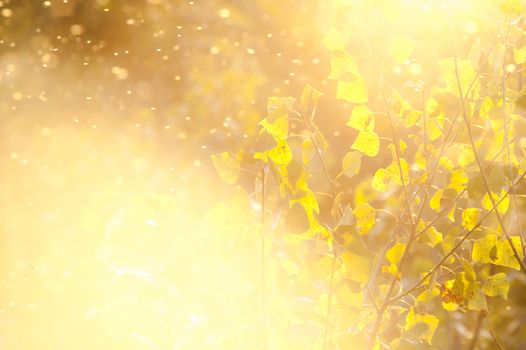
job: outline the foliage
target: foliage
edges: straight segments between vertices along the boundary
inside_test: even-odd
[[[507,331],[493,320],[507,317],[501,306],[512,305],[508,297],[523,282],[526,271],[524,234],[521,223],[524,206],[520,194],[526,169],[524,161],[523,70],[525,37],[522,2],[506,0],[453,3],[429,2],[422,6],[402,1],[334,1],[335,15],[323,42],[332,55],[328,77],[335,85],[323,92],[307,85],[300,97],[269,97],[266,116],[260,123],[260,136],[270,147],[211,156],[215,167],[225,182],[235,183],[240,170],[252,173],[257,185],[250,198],[258,218],[248,224],[260,235],[262,275],[259,282],[262,304],[259,325],[264,347],[272,349],[335,349],[498,348]],[[341,144],[331,144],[321,130],[326,117],[317,112],[323,103],[335,103],[339,100],[351,109],[346,125],[352,129],[352,137]]]

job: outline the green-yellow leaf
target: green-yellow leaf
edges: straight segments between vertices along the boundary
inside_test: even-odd
[[[414,49],[414,44],[415,44],[414,40],[406,37],[397,36],[392,40],[390,48],[390,52],[391,56],[395,62],[401,64],[405,62],[411,55]]]
[[[338,301],[344,305],[358,308],[362,307],[363,303],[363,294],[360,289],[354,290],[351,286],[352,282],[346,279],[343,279],[335,283],[334,290],[335,295]]]
[[[359,171],[361,166],[361,162],[362,154],[358,152],[351,151],[346,154],[342,160],[342,165],[343,173],[348,177],[352,177],[356,175]]]
[[[455,58],[450,57],[438,62],[442,72],[442,77],[446,83],[445,90],[446,91],[458,97],[460,96],[457,80],[457,71],[459,76],[461,90],[463,95],[467,95],[469,87],[471,86],[470,92],[468,97],[474,96],[478,96],[478,92],[480,87],[480,83],[478,80],[476,70],[467,59],[458,59],[455,65]]]
[[[376,156],[378,154],[379,150],[380,143],[378,135],[374,132],[370,131],[365,131],[360,131],[360,132],[351,147],[352,149],[360,152],[367,156],[372,157]]]
[[[430,345],[436,329],[439,323],[439,319],[435,316],[429,314],[425,315],[417,314],[412,307],[406,318],[405,327],[405,331],[409,331],[414,327],[419,324],[425,325],[425,329],[420,333],[419,337]]]
[[[507,299],[510,284],[507,277],[505,273],[498,273],[489,277],[484,283],[482,289],[485,295],[493,297],[501,295],[504,299]]]
[[[504,214],[508,211],[509,205],[509,196],[506,196],[497,206],[497,211],[502,214]],[[483,198],[482,203],[483,208],[487,210],[491,210],[493,209],[493,205],[491,200],[487,193],[486,193]],[[499,202],[502,197],[506,195],[505,189],[501,190],[501,195],[500,199],[499,196],[495,193],[493,191],[491,192],[493,200],[494,200],[495,204]]]
[[[475,241],[472,252],[472,258],[473,262],[487,263],[491,263],[493,260],[492,255],[492,251],[496,245],[497,240],[497,236],[493,234],[488,234],[488,235]]]
[[[434,226],[430,226],[421,237],[421,240],[425,243],[432,247],[436,246],[439,243],[443,241],[443,235],[439,231],[438,232]],[[420,220],[417,226],[417,230],[420,232],[426,227],[428,223],[427,223],[422,220]]]
[[[289,121],[287,115],[282,117],[278,117],[274,122],[270,122],[266,119],[264,119],[258,124],[263,127],[262,131],[266,131],[268,133],[273,136],[276,141],[280,141],[286,139],[288,135],[289,127]]]
[[[497,265],[509,267],[517,270],[521,269],[520,265],[515,257],[513,250],[510,244],[507,239],[501,239],[496,242],[496,258],[494,262]],[[519,236],[511,236],[511,238],[513,245],[519,256],[519,258],[524,259],[521,243],[521,240]]]
[[[351,115],[346,125],[360,131],[366,130],[367,131],[373,131],[375,124],[375,118],[374,114],[367,106],[363,105],[358,105],[353,108]]]
[[[346,251],[342,253],[343,266],[344,265],[347,277],[352,280],[358,282],[362,285],[368,281],[371,268],[371,261],[364,256],[360,254],[356,254],[350,251]]]
[[[476,208],[466,208],[462,213],[462,224],[465,229],[469,231],[474,229],[478,222],[480,214],[480,209]]]
[[[362,203],[356,207],[353,211],[354,216],[355,216],[357,223],[356,223],[358,230],[361,235],[365,235],[369,233],[370,229],[374,226],[375,222],[375,213],[376,213],[375,209],[366,203]]]
[[[355,59],[350,55],[346,53],[335,53],[333,58],[331,60],[331,72],[328,78],[334,80],[339,80],[350,81],[354,80],[359,77],[359,73]]]
[[[235,154],[230,152],[224,152],[218,154],[212,155],[211,158],[213,164],[215,168],[222,180],[230,184],[232,184],[236,182],[239,176],[240,168],[240,161],[239,157]]]
[[[465,289],[464,296],[467,301],[467,305],[468,309],[473,310],[479,311],[487,309],[487,304],[486,299],[482,291],[481,282],[476,281],[474,282],[469,282]]]
[[[368,100],[368,94],[367,87],[365,81],[363,77],[359,77],[352,81],[345,81],[339,80],[337,88],[337,99],[343,100],[347,102],[359,104],[366,103]]]

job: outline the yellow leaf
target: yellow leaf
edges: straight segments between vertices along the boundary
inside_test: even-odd
[[[387,190],[387,186],[386,182],[387,178],[387,173],[386,169],[382,168],[378,168],[380,169],[377,169],[373,177],[371,185],[372,188],[378,191],[383,192]]]
[[[515,257],[513,250],[510,244],[507,239],[501,239],[496,242],[496,258],[494,262],[497,265],[509,267],[517,270],[521,269],[520,265]],[[521,242],[520,236],[510,236],[514,247],[518,254],[520,259],[524,259]]]
[[[476,281],[474,282],[470,282],[466,285],[464,295],[467,301],[467,305],[468,309],[473,310],[479,311],[487,309],[487,304],[486,299],[482,291],[481,282]]]
[[[291,162],[292,158],[292,154],[287,142],[284,140],[278,143],[275,148],[267,151],[265,153],[275,164],[285,166]]]
[[[523,6],[521,0],[500,0],[500,7],[503,12],[508,13],[520,13],[524,11]]]
[[[442,72],[442,77],[446,83],[445,90],[446,91],[458,97],[460,97],[457,80],[457,70],[463,95],[467,94],[468,90],[474,80],[473,86],[472,86],[468,97],[474,97],[478,96],[478,92],[480,87],[480,83],[478,79],[475,79],[477,75],[476,71],[469,61],[465,59],[457,59],[457,63],[455,65],[455,60],[453,56],[438,62]]]
[[[402,257],[405,251],[406,245],[398,242],[389,249],[386,253],[386,257],[389,262],[393,265],[397,266]]]
[[[286,139],[288,135],[289,127],[289,121],[287,116],[277,118],[274,122],[270,122],[266,119],[263,119],[258,125],[262,126],[262,131],[266,131],[268,133],[273,136],[276,141],[280,141]]]
[[[359,77],[352,81],[338,81],[337,90],[337,99],[343,100],[347,102],[359,104],[366,103],[368,100],[368,96],[367,87],[365,81],[363,77]]]
[[[421,305],[425,307],[431,300],[440,294],[440,290],[436,287],[432,287],[427,289],[418,296],[415,301],[415,305]]]
[[[500,202],[501,203],[497,205],[497,211],[502,214],[504,214],[508,211],[509,203],[509,196],[508,196]],[[483,198],[482,203],[483,208],[487,210],[491,210],[493,209],[493,205],[488,194],[486,193]],[[506,195],[505,189],[501,190],[501,198],[499,198],[497,194],[492,191],[491,190],[492,197],[495,203],[498,203],[502,197],[502,196]]]
[[[416,314],[414,309],[412,307],[406,318],[405,327],[405,331],[409,331],[414,327],[419,324],[423,324],[427,327],[420,333],[419,337],[430,345],[436,329],[439,323],[439,319],[432,315],[428,314],[426,315]]]
[[[428,118],[427,123],[427,134],[430,140],[434,141],[443,135],[443,127],[445,116],[444,112],[440,112],[437,116],[431,117]]]
[[[429,202],[430,207],[437,212],[440,212],[441,210],[441,204],[440,202],[442,198],[443,194],[443,190],[439,188],[431,198]]]
[[[337,53],[331,60],[331,72],[328,78],[334,80],[354,80],[359,77],[359,73],[355,59],[351,55],[347,54]]]
[[[351,287],[351,282],[345,279],[343,279],[335,284],[334,291],[336,297],[343,305],[357,307],[362,307],[363,303],[363,295],[360,289],[354,291]]]
[[[335,51],[339,50],[341,51],[345,51],[346,41],[345,37],[341,32],[334,28],[331,28],[326,34],[324,38],[322,40],[323,45],[329,49],[331,51]]]
[[[378,154],[379,150],[380,143],[378,135],[374,132],[370,131],[361,131],[351,147],[351,149],[358,151],[362,153],[367,156],[372,157],[376,156]]]
[[[331,275],[332,268],[333,264],[333,255],[324,255],[316,258],[309,258],[305,259],[303,268],[300,275],[304,278],[308,280],[319,280],[327,277]],[[336,259],[336,265],[339,269],[340,265]]]
[[[472,163],[475,161],[475,156],[472,149],[469,145],[465,144],[460,144],[459,147],[458,162],[459,166],[463,168]]]
[[[343,266],[344,265],[347,277],[352,280],[358,282],[362,285],[369,280],[369,274],[371,270],[371,261],[362,255],[356,254],[350,251],[346,251],[342,253]]]
[[[472,258],[473,262],[487,263],[491,263],[493,261],[491,252],[496,245],[497,240],[497,236],[493,234],[488,234],[488,235],[475,241],[472,251]]]
[[[475,227],[478,223],[480,213],[480,209],[476,208],[468,208],[463,211],[462,216],[462,224],[465,229],[469,231],[475,228]]]
[[[480,117],[485,119],[489,119],[489,113],[492,108],[494,104],[492,99],[488,96],[483,100],[483,101],[479,110],[479,115]],[[524,59],[526,63],[526,46],[525,48],[525,53],[524,51],[525,56]]]
[[[314,107],[318,105],[319,99],[319,98],[323,96],[323,93],[310,85],[305,85],[304,89],[300,98],[301,107],[305,110],[310,106]]]
[[[429,246],[434,247],[439,243],[443,241],[443,234],[436,230],[437,229],[433,226],[432,226],[427,229],[425,233],[422,237],[422,240],[429,245]]]
[[[367,234],[374,225],[375,223],[375,213],[376,213],[375,209],[368,204],[364,203],[357,206],[353,211],[353,213],[358,223],[356,224],[360,234],[363,235]]]
[[[493,297],[501,295],[504,299],[507,299],[510,284],[505,273],[498,273],[489,277],[484,283],[482,289],[485,295]]]
[[[395,62],[401,64],[405,62],[411,55],[414,49],[414,40],[406,37],[397,36],[392,40],[390,48],[390,52],[391,56]]]
[[[346,125],[360,131],[366,130],[367,131],[373,131],[375,124],[375,118],[374,114],[367,106],[363,105],[359,105],[354,107],[350,117]]]
[[[398,163],[395,159],[386,169],[389,175],[389,177],[393,179],[397,184],[401,186],[403,185],[401,177]],[[410,177],[409,176],[409,165],[405,159],[404,158],[400,158],[400,163],[402,170],[403,181],[406,185],[407,184]]]
[[[361,164],[361,160],[362,156],[360,152],[349,151],[344,157],[342,161],[342,166],[343,172],[347,177],[351,177],[355,176],[359,172]]]
[[[239,157],[235,154],[230,152],[225,152],[213,155],[212,154],[211,159],[213,164],[216,170],[220,176],[222,180],[230,184],[232,184],[236,182],[239,176],[240,168],[240,161]]]
[[[448,187],[451,188],[455,189],[458,193],[465,189],[467,184],[469,180],[466,174],[462,169],[457,169],[459,170],[454,171],[451,173],[450,182]]]

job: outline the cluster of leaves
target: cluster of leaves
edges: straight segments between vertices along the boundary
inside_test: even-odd
[[[269,348],[375,349],[456,348],[469,345],[472,350],[480,344],[502,347],[488,312],[499,314],[498,308],[506,302],[512,282],[519,283],[521,274],[526,273],[525,244],[521,224],[520,186],[526,171],[522,134],[525,126],[520,108],[526,91],[522,89],[522,71],[526,58],[524,51],[523,7],[520,1],[484,1],[459,5],[453,10],[432,2],[421,7],[402,1],[334,1],[336,16],[323,42],[332,55],[329,79],[336,83],[335,98],[351,106],[347,126],[355,131],[343,158],[338,162],[319,126],[317,111],[320,101],[331,99],[309,85],[298,100],[290,97],[270,97],[267,116],[259,123],[262,137],[272,137],[273,147],[257,151],[224,152],[211,157],[222,179],[234,185],[244,170],[256,177],[256,188],[247,201],[260,218],[252,224],[261,233],[261,256],[262,338]],[[444,26],[442,31],[425,30],[418,34],[409,26],[407,13],[428,26]],[[452,332],[454,336],[435,337],[435,333]]]

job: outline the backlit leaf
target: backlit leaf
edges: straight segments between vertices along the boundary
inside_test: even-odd
[[[330,51],[334,51],[339,50],[344,51],[346,46],[346,41],[345,37],[341,32],[334,28],[331,28],[326,34],[322,41],[322,42]]]
[[[430,207],[437,212],[440,212],[441,210],[441,200],[443,195],[443,191],[442,189],[438,189],[431,198],[429,202]]]
[[[423,315],[416,313],[412,307],[407,315],[404,330],[408,331],[417,326],[421,324],[426,327],[420,331],[419,338],[425,341],[429,344],[431,344],[435,331],[439,323],[439,319],[435,316],[428,314]]]
[[[502,200],[497,206],[497,211],[502,214],[504,214],[508,211],[509,203],[509,196],[508,196]],[[493,209],[493,205],[488,194],[486,193],[483,198],[482,203],[483,208],[487,210],[491,210]],[[495,203],[498,203],[500,199],[498,195],[492,191],[491,190],[492,197]],[[503,189],[501,192],[501,196],[502,196],[506,195],[506,191]]]
[[[465,229],[469,231],[473,229],[477,224],[479,219],[480,213],[480,209],[476,208],[468,208],[463,211],[462,216],[462,224]]]
[[[265,155],[269,157],[276,165],[287,166],[292,160],[292,153],[287,142],[284,140],[278,143],[274,148],[265,152]]]
[[[466,285],[464,294],[467,304],[468,309],[473,310],[479,311],[487,309],[487,302],[484,294],[482,291],[481,282],[476,281],[474,282],[470,282]]]
[[[389,249],[386,254],[386,257],[389,262],[394,265],[397,265],[401,259],[404,253],[406,247],[407,246],[403,243],[398,242]]]
[[[526,62],[526,46],[524,46],[520,48],[514,47],[514,60],[516,64],[522,64]]]
[[[446,83],[445,90],[446,91],[458,97],[459,97],[459,89],[457,81],[457,71],[459,77],[461,90],[463,95],[467,94],[471,85],[471,89],[468,97],[477,96],[480,86],[480,82],[476,79],[477,74],[475,69],[467,59],[458,59],[455,65],[455,58],[450,57],[438,62],[442,72],[442,77]]]
[[[484,283],[482,289],[485,295],[493,297],[494,296],[501,296],[505,299],[507,299],[510,284],[507,277],[505,273],[498,273],[489,277]]]
[[[353,108],[351,115],[346,125],[360,131],[366,130],[367,131],[373,131],[375,124],[375,118],[374,114],[367,106],[363,105],[358,105]]]
[[[344,251],[342,255],[343,264],[345,268],[346,276],[350,279],[354,281],[358,282],[362,285],[368,281],[371,268],[371,261],[367,258],[360,254],[356,254],[350,251]]]
[[[371,185],[372,188],[378,191],[383,192],[387,190],[387,173],[386,169],[382,168],[378,168],[380,169],[377,169],[373,177]]]
[[[487,263],[491,263],[493,259],[491,255],[493,249],[496,245],[497,240],[497,236],[493,234],[488,234],[488,235],[475,241],[472,252],[472,259],[474,262]]]
[[[395,62],[401,64],[405,62],[411,55],[413,51],[415,43],[413,39],[405,37],[398,36],[398,37],[393,38],[390,48],[390,52],[391,56]]]
[[[376,156],[378,154],[379,150],[380,143],[378,135],[374,132],[370,131],[360,131],[360,132],[351,147],[352,149],[360,152],[367,156],[372,157]]]
[[[287,116],[277,118],[274,122],[270,122],[266,119],[264,119],[258,124],[263,127],[262,131],[265,131],[274,137],[275,140],[278,141],[284,140],[288,136],[289,126],[289,121]]]
[[[351,151],[346,154],[342,160],[342,165],[343,173],[348,177],[352,177],[356,175],[360,170],[362,154],[358,152]]]
[[[494,262],[497,265],[509,267],[517,270],[521,269],[520,265],[515,257],[512,247],[507,239],[501,239],[496,242],[496,258]],[[511,236],[511,238],[513,245],[519,256],[519,258],[524,259],[521,242],[520,236]]]
[[[359,77],[359,73],[355,59],[350,55],[346,53],[336,53],[331,60],[331,72],[328,78],[333,80],[337,80],[352,81]]]
[[[239,157],[235,154],[230,152],[225,152],[217,154],[211,156],[212,162],[216,170],[220,176],[222,180],[230,184],[232,184],[236,182],[239,176],[240,168],[240,161]]]
[[[343,100],[347,102],[359,104],[366,103],[368,100],[368,94],[367,87],[365,81],[363,77],[359,77],[352,81],[345,81],[339,80],[337,87],[337,99]]]
[[[364,203],[357,206],[353,211],[353,213],[356,219],[356,223],[359,233],[362,235],[368,234],[370,230],[375,224],[375,216],[376,212],[375,209],[368,204]]]

